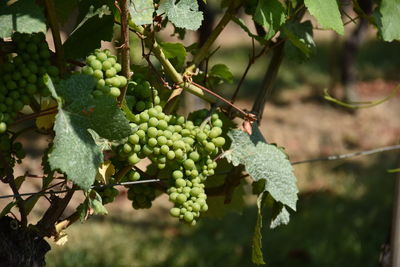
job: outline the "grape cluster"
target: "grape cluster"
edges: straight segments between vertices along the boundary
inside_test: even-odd
[[[135,116],[132,123],[133,134],[129,136],[126,143],[119,145],[116,149],[120,161],[126,161],[131,165],[137,164],[141,159],[148,157],[152,162],[152,166],[156,166],[160,170],[169,171],[169,178],[170,186],[167,192],[171,201],[174,203],[174,207],[170,210],[170,214],[188,223],[195,224],[200,212],[208,210],[206,202],[207,197],[204,190],[204,183],[207,177],[213,175],[217,164],[213,159],[218,153],[219,149],[225,144],[225,140],[222,136],[222,122],[216,112],[208,117],[208,112],[204,110],[191,115],[194,120],[187,120],[182,116],[166,115],[159,104],[143,110]],[[131,199],[135,198],[135,188],[139,185],[133,185],[131,193]],[[138,99],[142,96],[142,91],[134,90]],[[153,96],[158,96],[155,91]],[[140,201],[145,201],[142,196]],[[138,206],[134,202],[133,207]]]
[[[126,98],[128,103],[132,108],[132,112],[136,114],[141,112],[145,110],[145,109],[149,109],[155,105],[160,105],[160,98],[157,90],[153,89],[149,82],[144,80],[142,76],[137,75],[129,82],[127,92],[127,96]]]
[[[20,162],[25,156],[25,152],[21,143],[19,142],[15,142],[13,143],[8,134],[0,134],[0,150],[5,158],[6,161],[11,168],[15,165],[15,162]],[[4,169],[0,164],[0,178],[4,177],[6,174]]]
[[[107,186],[96,190],[99,195],[101,196],[102,200],[102,204],[105,204],[113,202],[116,196],[118,196],[119,192],[116,188]]]
[[[155,190],[152,186],[145,184],[135,184],[137,185],[130,186],[128,192],[128,199],[132,201],[132,207],[135,209],[147,209],[151,207],[152,205],[152,201],[156,198],[156,194]]]
[[[12,123],[17,116],[17,114],[25,105],[29,105],[34,94],[39,94],[43,96],[48,96],[49,92],[43,80],[43,76],[47,74],[52,78],[54,82],[57,82],[59,74],[58,68],[52,65],[50,59],[51,55],[43,33],[25,34],[17,32],[13,34],[12,39],[15,46],[16,57],[11,53],[6,56],[5,63],[0,65],[0,133],[5,132],[7,128],[7,124]]]
[[[82,73],[96,77],[97,83],[96,90],[92,93],[96,96],[103,95],[109,95],[116,98],[120,95],[120,88],[124,87],[127,83],[127,79],[123,76],[117,75],[121,70],[121,65],[117,61],[116,56],[112,55],[109,50],[103,50],[97,49],[86,58],[86,65],[82,69]]]

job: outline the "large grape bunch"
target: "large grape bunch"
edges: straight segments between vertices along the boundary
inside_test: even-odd
[[[109,95],[116,98],[121,94],[120,88],[126,86],[128,80],[123,76],[117,74],[121,71],[121,65],[117,61],[116,56],[112,55],[109,50],[103,50],[97,49],[86,58],[86,65],[82,69],[82,73],[89,75],[91,75],[96,78],[97,82],[96,90],[92,93],[96,96],[101,95]]]
[[[43,33],[25,34],[17,32],[13,34],[12,39],[15,46],[15,53],[6,54],[5,63],[0,65],[0,133],[6,132],[8,124],[12,123],[25,105],[30,105],[33,95],[38,94],[42,96],[48,96],[49,92],[42,77],[47,73],[53,80],[53,82],[57,82],[59,74],[58,68],[52,65],[50,52]]]
[[[194,225],[200,214],[208,209],[206,202],[207,197],[204,188],[204,183],[208,176],[213,175],[217,164],[213,159],[217,156],[219,149],[225,144],[225,140],[222,136],[222,122],[216,113],[209,116],[206,110],[195,113],[192,120],[188,120],[181,116],[164,114],[161,106],[150,101],[145,103],[146,109],[135,115],[132,124],[133,134],[129,136],[126,143],[119,145],[116,149],[119,160],[124,161],[133,166],[146,157],[152,161],[151,166],[155,166],[160,170],[169,171],[169,187],[167,191],[170,200],[174,203],[174,207],[169,211],[171,215],[183,221]],[[143,88],[149,88],[147,84],[136,84],[132,92],[136,100],[143,99]],[[149,198],[139,197],[143,202],[143,206],[147,207],[146,203],[155,195],[151,193]],[[134,199],[137,185],[133,184],[129,198]],[[141,178],[133,172],[130,179],[136,180]],[[150,88],[154,98],[157,97],[157,91]],[[141,195],[141,190],[137,190],[136,195]],[[135,208],[141,205],[133,204]],[[139,110],[135,104],[134,109]]]

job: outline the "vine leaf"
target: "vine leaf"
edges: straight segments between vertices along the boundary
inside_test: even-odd
[[[235,167],[240,164],[244,165],[247,172],[255,181],[262,179],[266,180],[264,191],[269,192],[275,200],[289,207],[293,210],[296,210],[297,195],[298,191],[296,184],[296,178],[293,173],[293,169],[285,154],[280,149],[273,145],[267,144],[263,138],[257,127],[253,127],[253,134],[250,135],[240,130],[231,130],[228,134],[232,141],[230,150],[231,152],[225,155]]]
[[[54,124],[56,114],[50,114],[49,115],[41,116],[36,119],[36,126],[40,129],[47,129],[45,130],[51,129]],[[46,98],[41,101],[41,110],[45,110],[49,108],[56,107],[57,105],[57,103],[51,98]]]
[[[380,5],[379,12],[376,17],[377,25],[381,36],[384,41],[388,41],[390,42],[394,40],[400,40],[400,6],[398,1],[382,0]]]
[[[56,91],[50,79],[46,79],[46,82],[52,95],[58,102],[58,112],[55,123],[54,128],[56,135],[54,139],[54,144],[48,156],[50,167],[54,170],[58,170],[66,174],[68,179],[87,191],[94,182],[98,168],[103,161],[102,149],[96,143],[89,131],[91,129],[97,132],[100,137],[114,140],[126,137],[132,132],[128,122],[124,117],[122,111],[117,107],[115,99],[105,96],[94,98],[90,94],[97,84],[94,78],[86,75],[73,75],[69,79],[62,81]],[[100,121],[100,113],[103,117]]]
[[[178,68],[182,67],[185,61],[187,53],[185,47],[180,43],[176,43],[160,42],[159,44],[163,50],[164,53],[167,59],[176,59],[176,65]]]
[[[136,25],[152,24],[153,20],[153,14],[155,10],[153,2],[153,0],[134,0],[136,1],[131,1],[129,8],[130,17]]]
[[[265,264],[265,262],[263,258],[262,247],[262,231],[261,233],[263,223],[262,222],[263,212],[263,208],[266,198],[267,194],[260,194],[257,200],[257,205],[258,209],[256,223],[252,240],[252,260],[254,264],[260,265]]]
[[[285,42],[285,50],[288,59],[297,59],[301,61],[310,57],[310,56],[315,50],[316,45],[313,39],[313,29],[312,25],[310,21],[306,21],[302,23],[292,23],[294,22],[286,23],[283,29],[283,33],[287,38],[290,42]]]
[[[0,1],[0,38],[6,38],[11,36],[14,31],[25,33],[41,32],[46,33],[46,25],[45,20],[44,11],[41,7],[36,4],[36,1],[28,0],[20,0],[10,5],[6,4],[10,1]]]
[[[318,22],[323,28],[327,29],[331,29],[342,35],[344,34],[344,26],[341,17],[338,4],[336,0],[304,0],[304,4],[308,9],[311,15],[315,17]]]
[[[48,156],[50,165],[53,170],[59,170],[67,175],[68,179],[72,181],[82,188],[88,190],[93,183],[96,175],[98,166],[103,162],[103,155],[101,150],[96,144],[87,130],[89,125],[87,120],[78,115],[59,108],[54,128],[56,135],[54,139],[54,146]]]
[[[180,28],[184,28],[190,30],[196,30],[200,28],[203,19],[203,15],[201,11],[198,11],[198,5],[197,0],[180,0],[177,4],[175,0],[162,0],[158,9],[157,13],[160,14],[165,13],[168,18],[176,27]]]
[[[225,64],[215,64],[211,69],[208,74],[210,79],[209,78],[209,82],[213,85],[217,85],[220,84],[224,82],[231,83],[233,82],[233,74]]]
[[[111,161],[108,160],[104,162],[99,166],[97,175],[96,176],[96,180],[103,184],[108,184],[110,179],[115,173],[115,168]]]
[[[244,30],[248,35],[250,37],[258,41],[259,43],[264,44],[266,43],[266,39],[265,39],[261,37],[256,34],[252,33],[245,23],[242,19],[237,17],[233,17],[232,20],[234,22]]]
[[[267,33],[265,37],[267,40],[271,38],[279,31],[280,27],[284,24],[286,20],[285,9],[281,3],[277,0],[260,0],[257,5],[255,12],[253,16],[254,20],[261,25],[267,28]]]
[[[83,58],[89,54],[93,50],[100,47],[102,41],[111,41],[113,35],[114,17],[110,9],[107,5],[104,5],[99,8],[95,9],[92,5],[89,9],[87,13],[84,17],[76,27],[64,44],[64,48],[66,52],[66,58]]]
[[[56,12],[57,14],[57,18],[60,24],[63,25],[65,24],[74,10],[78,5],[79,4],[79,0],[67,0],[69,1],[61,0],[53,0],[55,7]]]

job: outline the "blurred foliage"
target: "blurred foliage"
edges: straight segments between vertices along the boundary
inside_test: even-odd
[[[332,42],[320,42],[316,43],[316,52],[305,62],[300,62],[294,59],[285,58],[283,63],[279,71],[278,80],[274,90],[299,89],[310,87],[319,90],[322,95],[323,90],[330,87],[332,74],[336,75],[339,80],[339,75],[338,70],[339,64],[338,60],[339,56],[337,49],[341,44],[336,41]],[[395,42],[389,43],[377,40],[371,40],[364,43],[360,48],[356,64],[358,81],[367,81],[376,79],[393,80],[399,80],[398,72],[400,65],[400,58],[392,56],[400,52],[400,42]],[[219,51],[211,58],[210,63],[215,64],[222,62],[228,66],[234,75],[234,85],[240,79],[251,51],[251,47],[239,46]],[[243,87],[239,95],[243,98],[254,96],[254,91],[261,85],[265,70],[268,65],[270,56],[267,60],[263,57],[258,60],[251,68],[243,85]],[[235,88],[232,85],[226,84],[216,91],[230,97]],[[244,62],[239,65],[238,62]]]

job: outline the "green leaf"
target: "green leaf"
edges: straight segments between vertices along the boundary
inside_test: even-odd
[[[252,241],[252,261],[253,263],[258,265],[265,264],[265,262],[263,258],[262,247],[262,231],[261,233],[262,227],[263,207],[267,194],[262,194],[258,197],[257,204],[258,210],[257,214],[257,218],[253,236]]]
[[[74,9],[78,6],[79,2],[79,0],[69,0],[67,1],[63,0],[53,0],[55,7],[55,8],[57,15],[58,22],[62,25],[67,21],[73,12]]]
[[[309,58],[311,54],[315,51],[315,44],[313,38],[313,30],[312,25],[310,21],[306,21],[302,23],[297,23],[291,22],[286,24],[283,29],[283,32],[289,41],[285,43],[285,51],[289,59],[299,59],[300,61],[304,59]]]
[[[237,17],[233,17],[232,20],[234,22],[238,25],[252,38],[253,38],[262,44],[265,44],[267,40],[257,35],[252,33],[248,28],[243,20]]]
[[[131,18],[136,25],[152,24],[153,20],[153,14],[155,10],[153,2],[153,0],[134,0],[136,1],[131,1],[129,8],[129,10]]]
[[[103,215],[107,215],[108,213],[107,209],[106,209],[102,203],[102,199],[100,195],[96,192],[92,190],[95,194],[95,196],[93,199],[89,197],[89,207],[93,209],[94,213],[94,214]],[[90,195],[93,194],[92,192]]]
[[[379,12],[377,16],[377,25],[381,36],[384,41],[390,42],[394,40],[400,40],[400,0],[382,0],[380,5]]]
[[[183,66],[184,63],[187,55],[185,47],[180,43],[174,43],[163,42],[159,43],[167,59],[176,59],[177,61],[177,66],[178,68],[182,66]]]
[[[96,9],[92,6],[86,15],[74,30],[64,44],[65,53],[67,58],[83,58],[95,49],[101,47],[101,41],[111,41],[113,36],[114,17],[111,11],[107,5],[103,5],[102,7]]]
[[[260,0],[257,5],[253,18],[256,22],[263,26],[267,28],[267,33],[265,37],[267,40],[271,38],[279,31],[281,26],[285,23],[286,20],[285,9],[281,3],[277,0]]]
[[[209,73],[209,76],[212,78],[216,78],[220,81],[218,82],[219,84],[221,80],[226,82],[231,83],[233,82],[233,75],[229,69],[225,64],[215,64],[211,69]]]
[[[176,27],[183,28],[190,30],[197,30],[201,25],[203,19],[203,15],[201,11],[198,11],[198,5],[197,0],[180,0],[177,4],[175,0],[161,0],[160,5],[157,12],[159,14],[165,13],[168,18]]]
[[[296,179],[293,173],[293,169],[285,154],[280,149],[273,145],[266,144],[257,131],[253,131],[252,136],[240,130],[231,130],[228,134],[232,141],[230,152],[225,156],[236,166],[240,164],[244,165],[247,172],[255,181],[262,179],[266,179],[265,187],[265,191],[269,192],[274,199],[289,207],[294,210],[296,210],[297,195],[298,191],[296,184]]]
[[[54,127],[56,135],[54,139],[54,145],[48,156],[50,165],[53,170],[59,170],[67,175],[67,178],[85,190],[89,190],[91,186],[94,182],[98,167],[103,161],[103,155],[101,150],[96,144],[92,137],[87,130],[90,125],[86,118],[59,108]]]
[[[344,26],[341,17],[338,4],[336,0],[304,0],[304,4],[308,9],[311,15],[315,17],[318,22],[323,28],[327,29],[331,29],[342,35],[344,34]]]
[[[55,123],[54,128],[56,135],[54,139],[54,145],[49,154],[49,164],[53,170],[58,170],[66,174],[68,179],[72,181],[87,191],[94,182],[98,167],[103,160],[103,156],[101,148],[96,143],[89,131],[91,129],[97,132],[99,136],[111,140],[115,140],[127,137],[132,132],[129,123],[125,118],[122,111],[118,108],[114,99],[106,96],[94,98],[90,95],[95,86],[95,82],[92,77],[85,75],[73,75],[68,79],[62,81],[56,92],[50,80],[46,81],[49,89],[58,102],[58,112]],[[62,97],[64,101],[65,107],[63,107]]]
[[[16,202],[10,202],[10,203],[6,205],[0,214],[0,218],[1,218],[8,214],[15,205],[16,207]]]
[[[0,3],[0,38],[4,38],[11,37],[13,31],[21,32],[23,33],[46,32],[46,25],[45,20],[44,11],[41,7],[36,4],[36,1],[30,0],[20,0],[8,6],[9,1],[3,0]]]

